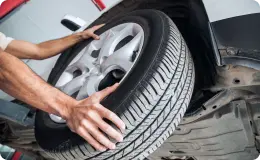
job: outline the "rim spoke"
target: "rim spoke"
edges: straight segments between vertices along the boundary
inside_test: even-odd
[[[119,57],[115,55],[112,55],[106,59],[101,65],[101,72],[103,73],[107,71],[107,70],[111,70],[112,67],[114,70],[117,69],[124,70],[122,71],[127,72],[131,67],[133,63],[126,57],[122,56]]]
[[[141,41],[142,43],[144,36],[143,38],[143,33],[141,32],[139,32],[130,42],[123,46],[120,50],[123,51],[127,51],[127,50],[132,53],[132,52],[137,50],[141,47],[139,46],[142,46]]]
[[[60,87],[61,90],[68,95],[71,95],[76,92],[80,90],[80,89],[83,85],[84,84],[86,75],[82,75],[82,76],[77,77],[66,84],[64,86]]]
[[[101,81],[103,77],[101,76],[92,76],[88,78],[82,87],[81,87],[79,92],[76,98],[77,100],[81,100],[88,97],[98,91],[98,86],[100,81]]]
[[[114,31],[111,28],[110,33],[109,31],[106,39],[107,39],[106,43],[102,46],[99,57],[98,62],[101,64],[106,56],[107,57],[108,57],[113,54],[114,51],[119,42],[129,35],[133,35],[133,24],[128,24],[130,25],[123,26],[122,30],[120,27],[118,30]],[[114,34],[109,34],[112,32]]]
[[[140,31],[130,42],[126,44],[121,48],[112,54],[118,57],[127,57],[127,59],[131,60],[134,53],[135,52],[139,50],[140,46],[142,46],[141,41],[142,43],[143,35]]]
[[[71,73],[71,68],[76,68],[80,69],[83,73],[91,71],[91,70],[96,67],[95,66],[93,63],[95,62],[96,58],[93,58],[91,55],[91,53],[95,50],[97,50],[96,45],[95,47],[94,43],[90,43],[87,47],[80,52],[71,63],[67,69],[66,71],[67,71]]]
[[[57,123],[66,123],[66,120],[65,120],[60,117],[53,114],[50,114],[50,118]]]
[[[60,88],[66,84],[73,79],[73,74],[72,74],[69,72],[64,72],[61,76],[57,83],[56,82],[56,87],[59,88]]]
[[[135,52],[139,50],[140,46],[143,44],[141,44],[143,37],[143,35],[140,31],[131,41],[115,52],[104,61],[101,65],[101,72],[104,72],[107,68],[114,67],[116,68],[114,69],[121,69],[125,71],[125,72],[129,71],[133,64],[133,56]]]

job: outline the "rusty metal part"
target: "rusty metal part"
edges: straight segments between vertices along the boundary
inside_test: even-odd
[[[218,74],[215,85],[209,88],[212,91],[219,91],[224,89],[237,88],[243,87],[254,86],[260,85],[260,71],[250,68],[241,66],[225,65],[221,67],[217,67],[217,74]]]
[[[228,55],[236,55],[238,52],[238,50],[232,47],[228,47],[227,50]]]
[[[203,108],[204,108],[203,112],[200,112],[192,116],[188,117],[184,117],[181,123],[181,125],[192,123],[195,121],[199,120],[212,113],[230,103],[231,101],[242,98],[248,98],[253,96],[254,97],[253,93],[252,93],[248,91],[241,90],[237,90],[227,89],[229,90],[224,90],[213,97],[209,100],[203,104]]]

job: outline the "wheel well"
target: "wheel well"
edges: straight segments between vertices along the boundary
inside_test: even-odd
[[[195,90],[198,90],[202,88],[205,88],[214,84],[214,79],[216,71],[214,66],[215,62],[214,56],[210,41],[209,22],[204,6],[201,0],[174,0],[176,1],[168,0],[152,1],[149,4],[149,1],[140,5],[138,9],[156,9],[161,11],[167,14],[174,22],[178,27],[188,46],[191,52],[192,56],[194,60],[196,73],[196,79]]]
[[[165,7],[161,7],[155,8],[160,10],[167,14],[175,23],[178,27],[187,44],[189,48],[194,61],[196,74],[195,86],[192,99],[189,108],[186,113],[186,115],[191,115],[202,109],[203,103],[213,96],[215,95],[209,91],[205,91],[202,89],[208,88],[214,84],[216,75],[215,64],[215,59],[213,51],[213,48],[211,44],[211,40],[209,28],[209,22],[207,14],[202,1],[200,0],[180,0],[174,1],[162,0],[171,4]]]

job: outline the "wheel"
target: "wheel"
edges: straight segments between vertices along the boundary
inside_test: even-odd
[[[171,135],[183,116],[188,106],[192,93],[194,85],[194,77],[195,73],[192,59],[186,44],[177,28],[174,24],[164,13],[154,10],[142,10],[132,12],[118,18],[112,20],[97,32],[102,39],[98,41],[92,40],[88,40],[78,44],[61,55],[56,64],[49,78],[50,83],[75,98],[80,99],[86,98],[91,94],[115,83],[120,82],[119,88],[102,102],[104,106],[113,111],[125,122],[127,128],[124,134],[124,141],[117,144],[116,150],[108,150],[104,152],[95,151],[90,145],[77,135],[71,132],[62,119],[56,116],[40,111],[36,113],[35,130],[36,138],[39,145],[55,159],[67,160],[76,159],[82,160],[89,159],[144,159],[157,148]]]

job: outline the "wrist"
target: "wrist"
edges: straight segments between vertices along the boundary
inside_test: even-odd
[[[85,40],[84,39],[83,32],[79,32],[74,34],[75,35],[78,42]]]
[[[63,104],[61,105],[59,105],[58,110],[57,109],[59,115],[64,119],[67,120],[71,114],[72,112],[72,108],[76,106],[78,102],[74,99],[69,97],[69,98],[65,100],[63,98]]]
[[[49,99],[49,106],[51,109],[53,113],[50,114],[54,114],[63,118],[63,119],[67,119],[70,115],[71,111],[72,108],[77,105],[78,101],[72,98],[65,94],[59,92],[56,96],[52,96],[55,97],[51,102]]]

